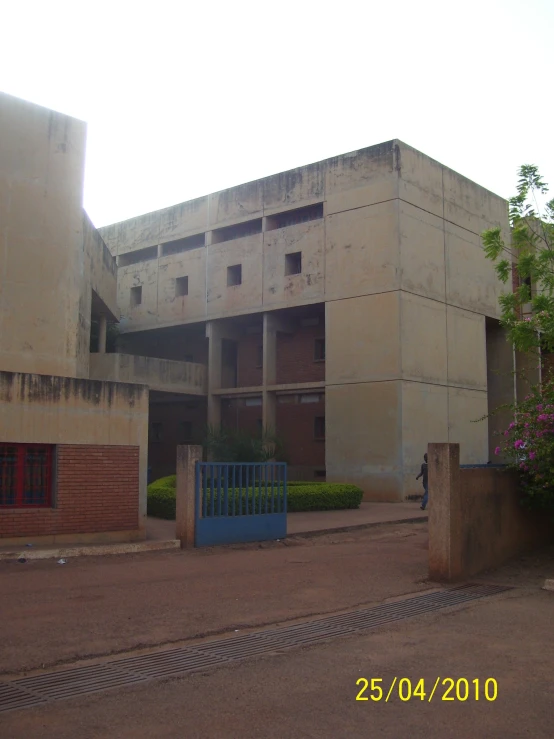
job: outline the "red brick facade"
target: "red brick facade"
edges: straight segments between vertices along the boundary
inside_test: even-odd
[[[263,339],[262,334],[254,334],[241,337],[238,346],[238,355],[237,359],[238,371],[237,385],[240,387],[256,387],[262,385],[262,368],[260,360],[261,349]]]
[[[55,450],[56,465],[53,483],[53,506],[49,508],[16,509],[0,508],[0,538],[48,536],[134,530],[139,528],[139,446],[58,445]]]
[[[182,444],[203,444],[207,420],[206,398],[198,398],[190,398],[185,401],[159,402],[151,402],[149,416],[150,426],[149,430],[148,465],[151,470],[150,480],[176,473],[176,446]],[[154,431],[158,429],[161,434],[161,440],[156,442]],[[191,434],[188,438],[183,434],[188,430],[183,424],[189,425]]]
[[[277,417],[277,432],[284,442],[289,464],[293,466],[325,468],[325,439],[315,439],[314,429],[316,417],[325,417],[325,405],[324,398],[322,394],[320,402],[307,404],[297,403],[278,404],[276,413]]]
[[[325,362],[315,360],[315,339],[325,339],[325,329],[323,325],[304,327],[298,327],[294,334],[277,334],[277,364],[276,368],[277,384],[320,382],[325,381]]]

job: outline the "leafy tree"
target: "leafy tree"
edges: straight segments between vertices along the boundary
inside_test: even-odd
[[[495,262],[496,272],[503,283],[512,282],[512,276],[516,277],[511,289],[500,297],[501,323],[507,330],[508,338],[519,352],[537,354],[554,351],[554,200],[548,201],[541,211],[539,201],[548,191],[548,186],[542,179],[537,167],[533,165],[524,165],[519,169],[518,194],[509,200],[509,217],[511,229],[511,243],[506,245],[500,228],[490,229],[481,234],[486,257]],[[509,408],[514,418],[502,435],[494,453],[504,456],[510,467],[517,470],[520,476],[525,503],[533,507],[554,510],[554,380],[549,376],[541,384],[533,386],[522,401],[498,409]],[[524,316],[522,307],[531,303],[531,315]]]
[[[519,178],[516,195],[509,200],[509,217],[511,229],[511,245],[505,242],[500,228],[490,229],[481,234],[486,257],[495,262],[496,272],[503,283],[511,282],[514,269],[521,284],[500,297],[501,323],[507,329],[509,338],[517,349],[523,352],[554,351],[554,199],[548,201],[541,211],[539,201],[548,191],[548,186],[542,179],[537,166],[524,164],[518,171]],[[522,307],[530,302],[532,307],[532,316],[523,316]]]
[[[209,426],[206,433],[205,444],[206,450],[216,462],[262,463],[271,460],[286,461],[283,444],[279,437],[270,429],[266,429],[258,434],[250,434],[244,431],[221,427]]]

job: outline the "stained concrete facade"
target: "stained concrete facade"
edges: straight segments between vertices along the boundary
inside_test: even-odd
[[[78,531],[75,540],[91,541],[121,534],[126,540],[145,538],[148,425],[148,389],[145,385],[89,380],[91,321],[99,321],[104,343],[107,323],[119,320],[116,261],[82,209],[86,125],[82,122],[8,95],[0,94],[0,443],[3,447],[0,499],[0,538],[24,536],[27,541],[38,541],[43,534],[53,537],[63,533],[66,543]],[[51,507],[17,508],[9,501],[14,477],[12,469],[14,445],[44,444],[54,450]],[[127,494],[125,505],[114,495],[104,497],[100,511],[94,483],[94,465],[114,480],[119,474]],[[63,510],[57,510],[56,485],[63,479]],[[85,471],[86,477],[72,478],[73,464]],[[55,456],[59,445],[72,446],[62,457]],[[55,523],[63,518],[63,528],[58,531]]]
[[[487,463],[490,445],[488,423],[471,423],[489,411],[488,392],[502,395],[502,381],[490,371],[492,362],[509,374],[514,362],[510,354],[487,344],[487,334],[498,330],[498,298],[503,288],[481,248],[480,233],[497,225],[509,237],[506,201],[403,143],[395,140],[240,186],[100,229],[102,237],[118,261],[118,294],[125,352],[141,354],[172,331],[184,352],[195,331],[207,337],[207,421],[219,424],[223,399],[261,398],[260,424],[274,427],[277,405],[286,394],[324,392],[325,479],[358,483],[369,498],[394,501],[421,490],[414,479],[428,442],[460,443],[463,463]],[[324,378],[312,373],[307,380],[278,384],[279,340],[297,333],[299,321],[309,319],[313,310],[320,311],[325,345]],[[240,344],[246,335],[258,332],[263,370],[254,387],[226,378],[225,347]],[[166,347],[151,354],[169,358]]]

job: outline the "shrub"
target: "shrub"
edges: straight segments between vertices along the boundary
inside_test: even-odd
[[[294,485],[288,491],[288,511],[293,512],[323,510],[351,509],[358,508],[362,500],[363,492],[360,488],[349,484],[325,483],[309,483],[302,485]]]
[[[514,414],[513,419],[504,433],[504,437],[496,448],[495,453],[506,458],[509,466],[519,471],[524,497],[524,502],[531,507],[554,510],[554,380],[550,377],[540,386],[533,386],[524,400],[510,407]]]
[[[288,484],[287,506],[289,512],[348,509],[359,508],[364,492],[359,488],[350,484],[293,482]],[[148,515],[161,518],[175,519],[175,493],[176,475],[167,477],[159,479],[148,486]],[[252,512],[254,503],[258,507],[260,503],[259,490],[253,491],[251,487],[248,491],[236,489],[234,507],[237,514]],[[228,495],[228,511],[233,512],[233,498],[231,490]],[[219,506],[219,501],[216,493],[214,497],[214,509],[217,513]],[[273,494],[275,503],[278,504],[279,491],[276,489]],[[262,491],[262,511],[265,505],[265,497]],[[207,507],[211,504],[210,490],[207,499]],[[268,507],[271,502],[271,494],[268,490]]]

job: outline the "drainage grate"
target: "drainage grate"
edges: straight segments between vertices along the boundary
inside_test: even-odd
[[[321,618],[307,622],[203,643],[188,647],[170,649],[139,656],[115,659],[105,663],[57,671],[7,682],[0,682],[0,712],[33,707],[44,703],[162,678],[198,671],[259,655],[317,643],[319,640],[343,636],[400,620],[458,605],[510,590],[510,587],[490,585],[474,585],[470,584],[419,596],[396,602]]]

